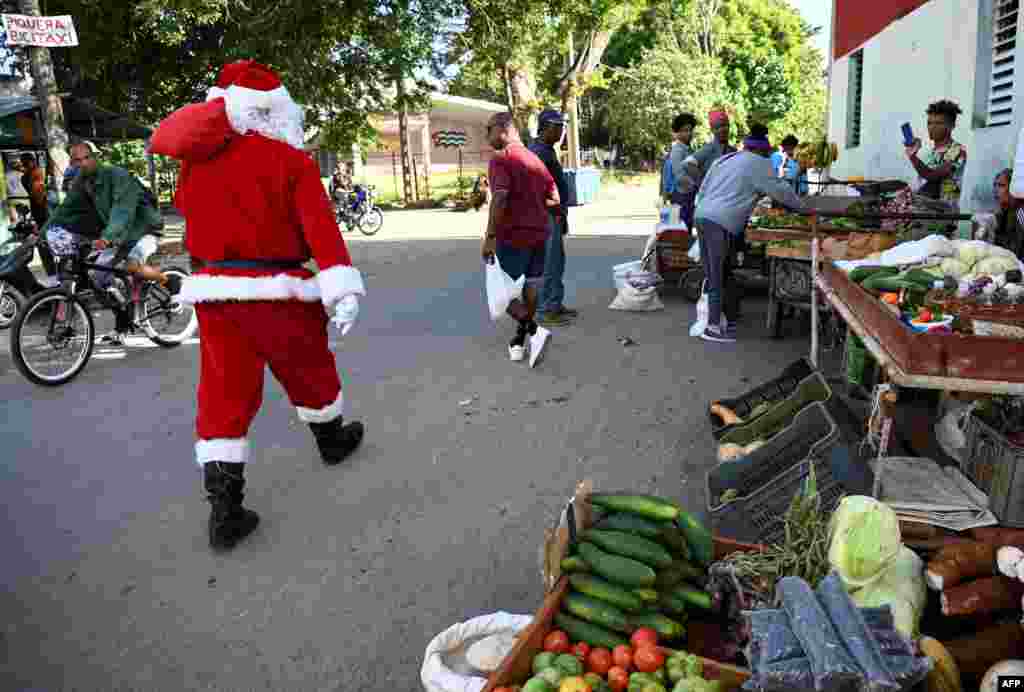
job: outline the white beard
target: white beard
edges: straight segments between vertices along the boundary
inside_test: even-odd
[[[286,88],[282,86],[272,91],[259,91],[233,85],[225,89],[214,87],[207,94],[207,101],[224,97],[227,117],[234,131],[242,135],[253,132],[287,144],[302,151],[305,143],[304,118],[303,109],[291,97]]]

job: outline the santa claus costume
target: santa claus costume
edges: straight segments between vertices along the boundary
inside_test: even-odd
[[[302,420],[310,425],[324,463],[337,464],[350,455],[363,439],[363,426],[357,422],[342,424],[343,393],[327,333],[328,321],[348,332],[358,312],[358,296],[366,295],[361,273],[353,267],[314,160],[301,150],[304,142],[303,114],[277,76],[267,67],[248,60],[225,65],[205,103],[185,106],[162,122],[152,138],[151,151],[183,162],[174,204],[186,219],[186,248],[199,269],[183,283],[178,299],[196,306],[201,336],[201,368],[198,399],[196,458],[204,473],[205,488],[212,508],[209,529],[211,547],[228,549],[255,529],[259,516],[242,506],[245,464],[249,458],[248,427],[261,406],[265,365],[282,385]],[[312,258],[320,271],[316,275],[301,266]]]

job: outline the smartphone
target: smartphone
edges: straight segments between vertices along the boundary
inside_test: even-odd
[[[904,123],[902,126],[902,130],[903,138],[905,146],[911,146],[914,142],[914,137],[912,129],[910,123]]]

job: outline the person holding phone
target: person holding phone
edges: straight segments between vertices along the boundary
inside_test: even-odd
[[[957,104],[947,99],[930,104],[927,110],[928,133],[933,145],[923,157],[919,157],[922,147],[921,138],[915,138],[909,144],[905,144],[905,153],[919,177],[915,188],[919,193],[931,198],[943,201],[958,210],[963,176],[967,160],[967,148],[953,139],[952,133],[956,125],[957,118],[962,112]]]

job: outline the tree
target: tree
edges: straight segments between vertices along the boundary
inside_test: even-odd
[[[674,47],[662,44],[643,53],[641,60],[631,67],[614,71],[607,107],[607,121],[615,141],[649,154],[660,151],[669,143],[671,121],[679,112],[689,111],[698,116],[698,125],[695,141],[708,141],[711,133],[704,114],[714,107],[725,104],[736,122],[746,122],[745,106],[728,84],[721,63],[713,57],[690,55]]]
[[[94,99],[100,106],[128,113],[145,122],[153,123],[175,108],[202,98],[223,62],[244,58],[258,59],[279,71],[293,97],[307,107],[307,124],[320,130],[326,144],[338,148],[373,135],[367,116],[373,112],[391,110],[395,104],[394,80],[397,69],[410,76],[430,63],[436,30],[456,16],[462,5],[456,0],[420,0],[403,4],[400,0],[113,0],[47,0],[49,14],[74,14],[81,44],[78,48],[53,51],[63,89]],[[421,101],[427,86],[418,83],[409,99]]]

